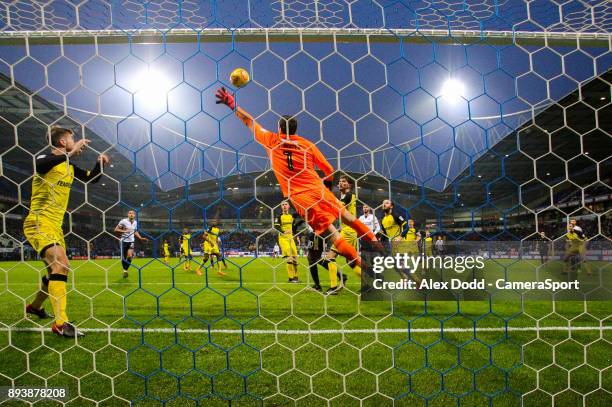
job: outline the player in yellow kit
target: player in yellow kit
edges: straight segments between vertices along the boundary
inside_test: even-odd
[[[407,223],[407,227],[405,231],[405,236],[404,238],[407,243],[406,246],[406,253],[410,255],[414,256],[419,254],[419,245],[421,240],[421,236],[420,232],[416,229],[414,219],[409,219]]]
[[[281,209],[282,213],[276,218],[274,226],[279,231],[278,243],[280,247],[281,253],[287,264],[288,281],[291,283],[299,283],[298,272],[298,254],[294,236],[297,231],[297,228],[302,222],[301,218],[295,216],[289,212],[290,208],[289,201],[286,200],[281,203]]]
[[[170,251],[168,242],[164,240],[163,244],[163,248],[164,262],[167,264],[169,264],[170,255]]]
[[[414,219],[408,219],[406,227],[404,231],[404,242],[401,243],[400,246],[401,253],[405,253],[411,256],[420,256],[421,233],[416,229]]]
[[[407,223],[404,217],[396,213],[394,209],[394,203],[390,200],[387,199],[382,202],[383,216],[380,222],[383,241],[384,240],[388,242],[391,255],[395,255],[397,253],[404,253],[406,244],[404,242],[407,230]]]
[[[394,212],[394,205],[392,201],[387,199],[382,202],[384,216],[381,220],[381,231],[386,241],[401,241],[406,236],[406,232],[405,228],[407,223],[403,216],[399,215]]]
[[[189,228],[185,227],[183,230],[183,234],[180,237],[180,245],[182,256],[184,259],[184,263],[183,267],[185,271],[190,271],[190,264],[192,259],[191,244],[191,234]]]
[[[433,238],[429,229],[430,228],[426,228],[425,233],[425,237],[422,241],[423,247],[423,253],[427,256],[433,256]]]
[[[564,259],[565,264],[563,272],[565,275],[571,271],[577,271],[579,267],[584,268],[588,275],[592,275],[591,265],[587,263],[586,254],[586,247],[588,240],[588,238],[580,226],[576,225],[576,220],[572,219],[569,223],[568,228],[568,232],[565,237],[566,239],[566,243]]]
[[[434,240],[430,230],[429,227],[426,227],[425,232],[425,237],[421,239],[421,246],[422,252],[425,256],[429,257],[433,256],[433,246]],[[428,270],[428,264],[426,261],[423,266],[424,266],[424,270]]]
[[[202,264],[198,266],[196,272],[199,276],[202,274],[201,269],[210,258],[211,266],[217,268],[217,274],[224,276],[227,274],[221,270],[221,256],[218,242],[221,231],[219,229],[217,220],[212,220],[209,229],[204,233],[203,240],[203,259]],[[226,265],[224,269],[228,269]]]
[[[384,214],[381,220],[381,229],[384,239],[389,242],[391,254],[394,256],[399,253],[410,253],[410,245],[414,247],[418,256],[418,247],[416,243],[417,239],[417,232],[414,226],[414,221],[410,222],[411,227],[402,215],[397,214],[394,210],[394,203],[388,199],[383,201],[382,205]],[[408,275],[402,271],[397,271],[404,278],[410,278],[415,281],[420,281],[412,274]]]
[[[345,175],[339,177],[338,187],[340,192],[340,201],[346,210],[356,218],[357,212],[357,200],[356,196],[352,191],[353,184],[351,179]],[[329,273],[330,283],[330,287],[326,293],[330,295],[335,295],[341,288],[338,282],[338,269],[336,259],[338,252],[336,248],[332,246],[331,250],[326,253],[326,265]],[[350,246],[357,250],[359,237],[357,232],[348,225],[344,224],[340,220],[341,226],[340,234]],[[342,274],[343,285],[347,279],[346,275]],[[355,268],[358,275],[360,274],[360,268]],[[349,266],[353,266],[352,262],[348,261]]]
[[[75,178],[84,182],[98,182],[103,166],[110,161],[104,153],[99,156],[95,167],[92,171],[82,170],[71,161],[86,148],[90,141],[86,139],[81,139],[75,142],[73,131],[64,128],[56,127],[51,129],[49,141],[52,149],[49,153],[37,155],[35,162],[35,176],[32,182],[32,193],[29,212],[24,221],[23,228],[24,234],[30,244],[40,256],[47,268],[47,275],[42,278],[42,286],[32,303],[27,305],[26,312],[42,318],[48,317],[41,305],[49,297],[55,318],[51,328],[53,333],[66,337],[83,336],[69,321],[66,310],[67,306],[67,296],[66,283],[70,268],[62,228],[63,219],[68,205],[72,185]]]

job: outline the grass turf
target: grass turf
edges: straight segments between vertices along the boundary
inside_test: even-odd
[[[349,275],[348,287],[336,297],[326,297],[309,289],[309,283],[289,284],[281,259],[231,259],[227,277],[218,276],[211,270],[204,278],[183,270],[177,259],[171,259],[171,268],[156,259],[137,259],[128,279],[123,279],[119,260],[73,261],[69,291],[68,314],[81,327],[91,329],[77,342],[52,336],[46,323],[24,317],[24,306],[36,291],[44,269],[41,262],[1,262],[0,303],[0,386],[68,387],[73,405],[122,405],[131,401],[139,405],[215,405],[325,406],[379,405],[490,405],[578,405],[585,401],[591,406],[612,405],[610,393],[612,389],[610,331],[597,328],[610,326],[610,303],[586,302],[516,301],[444,302],[359,302],[359,279]],[[533,273],[535,261],[509,262],[487,263],[489,272],[510,269],[522,273]],[[300,277],[305,282],[310,276],[301,258]],[[322,284],[327,283],[327,271],[320,269]],[[554,327],[583,327],[572,331]],[[50,400],[36,405],[54,405]]]

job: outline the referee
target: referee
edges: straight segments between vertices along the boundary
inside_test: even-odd
[[[540,233],[537,240],[538,251],[540,256],[541,264],[543,264],[547,263],[549,259],[550,247],[550,240],[546,237],[545,232],[540,232]]]

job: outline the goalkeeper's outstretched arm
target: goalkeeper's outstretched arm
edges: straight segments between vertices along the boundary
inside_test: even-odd
[[[236,115],[253,133],[256,140],[261,144],[267,147],[271,147],[271,137],[273,133],[267,130],[257,123],[249,113],[236,105],[234,96],[229,93],[223,86],[222,88],[218,89],[215,95],[217,99],[216,104],[224,104],[234,111]]]

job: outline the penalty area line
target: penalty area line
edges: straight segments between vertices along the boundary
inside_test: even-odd
[[[247,329],[206,329],[152,328],[79,328],[81,332],[100,333],[151,333],[191,333],[195,334],[208,333],[233,334],[276,335],[316,335],[349,334],[414,333],[462,333],[473,332],[477,333],[494,332],[533,332],[554,331],[565,332],[588,331],[602,331],[612,330],[612,326],[579,326],[575,327],[561,326],[548,326],[544,327],[527,326],[523,327],[510,327],[504,328],[496,327],[468,328],[423,328],[401,329],[396,328],[378,329],[337,329],[291,330]],[[46,332],[49,328],[43,327],[5,327],[0,327],[0,332]]]

